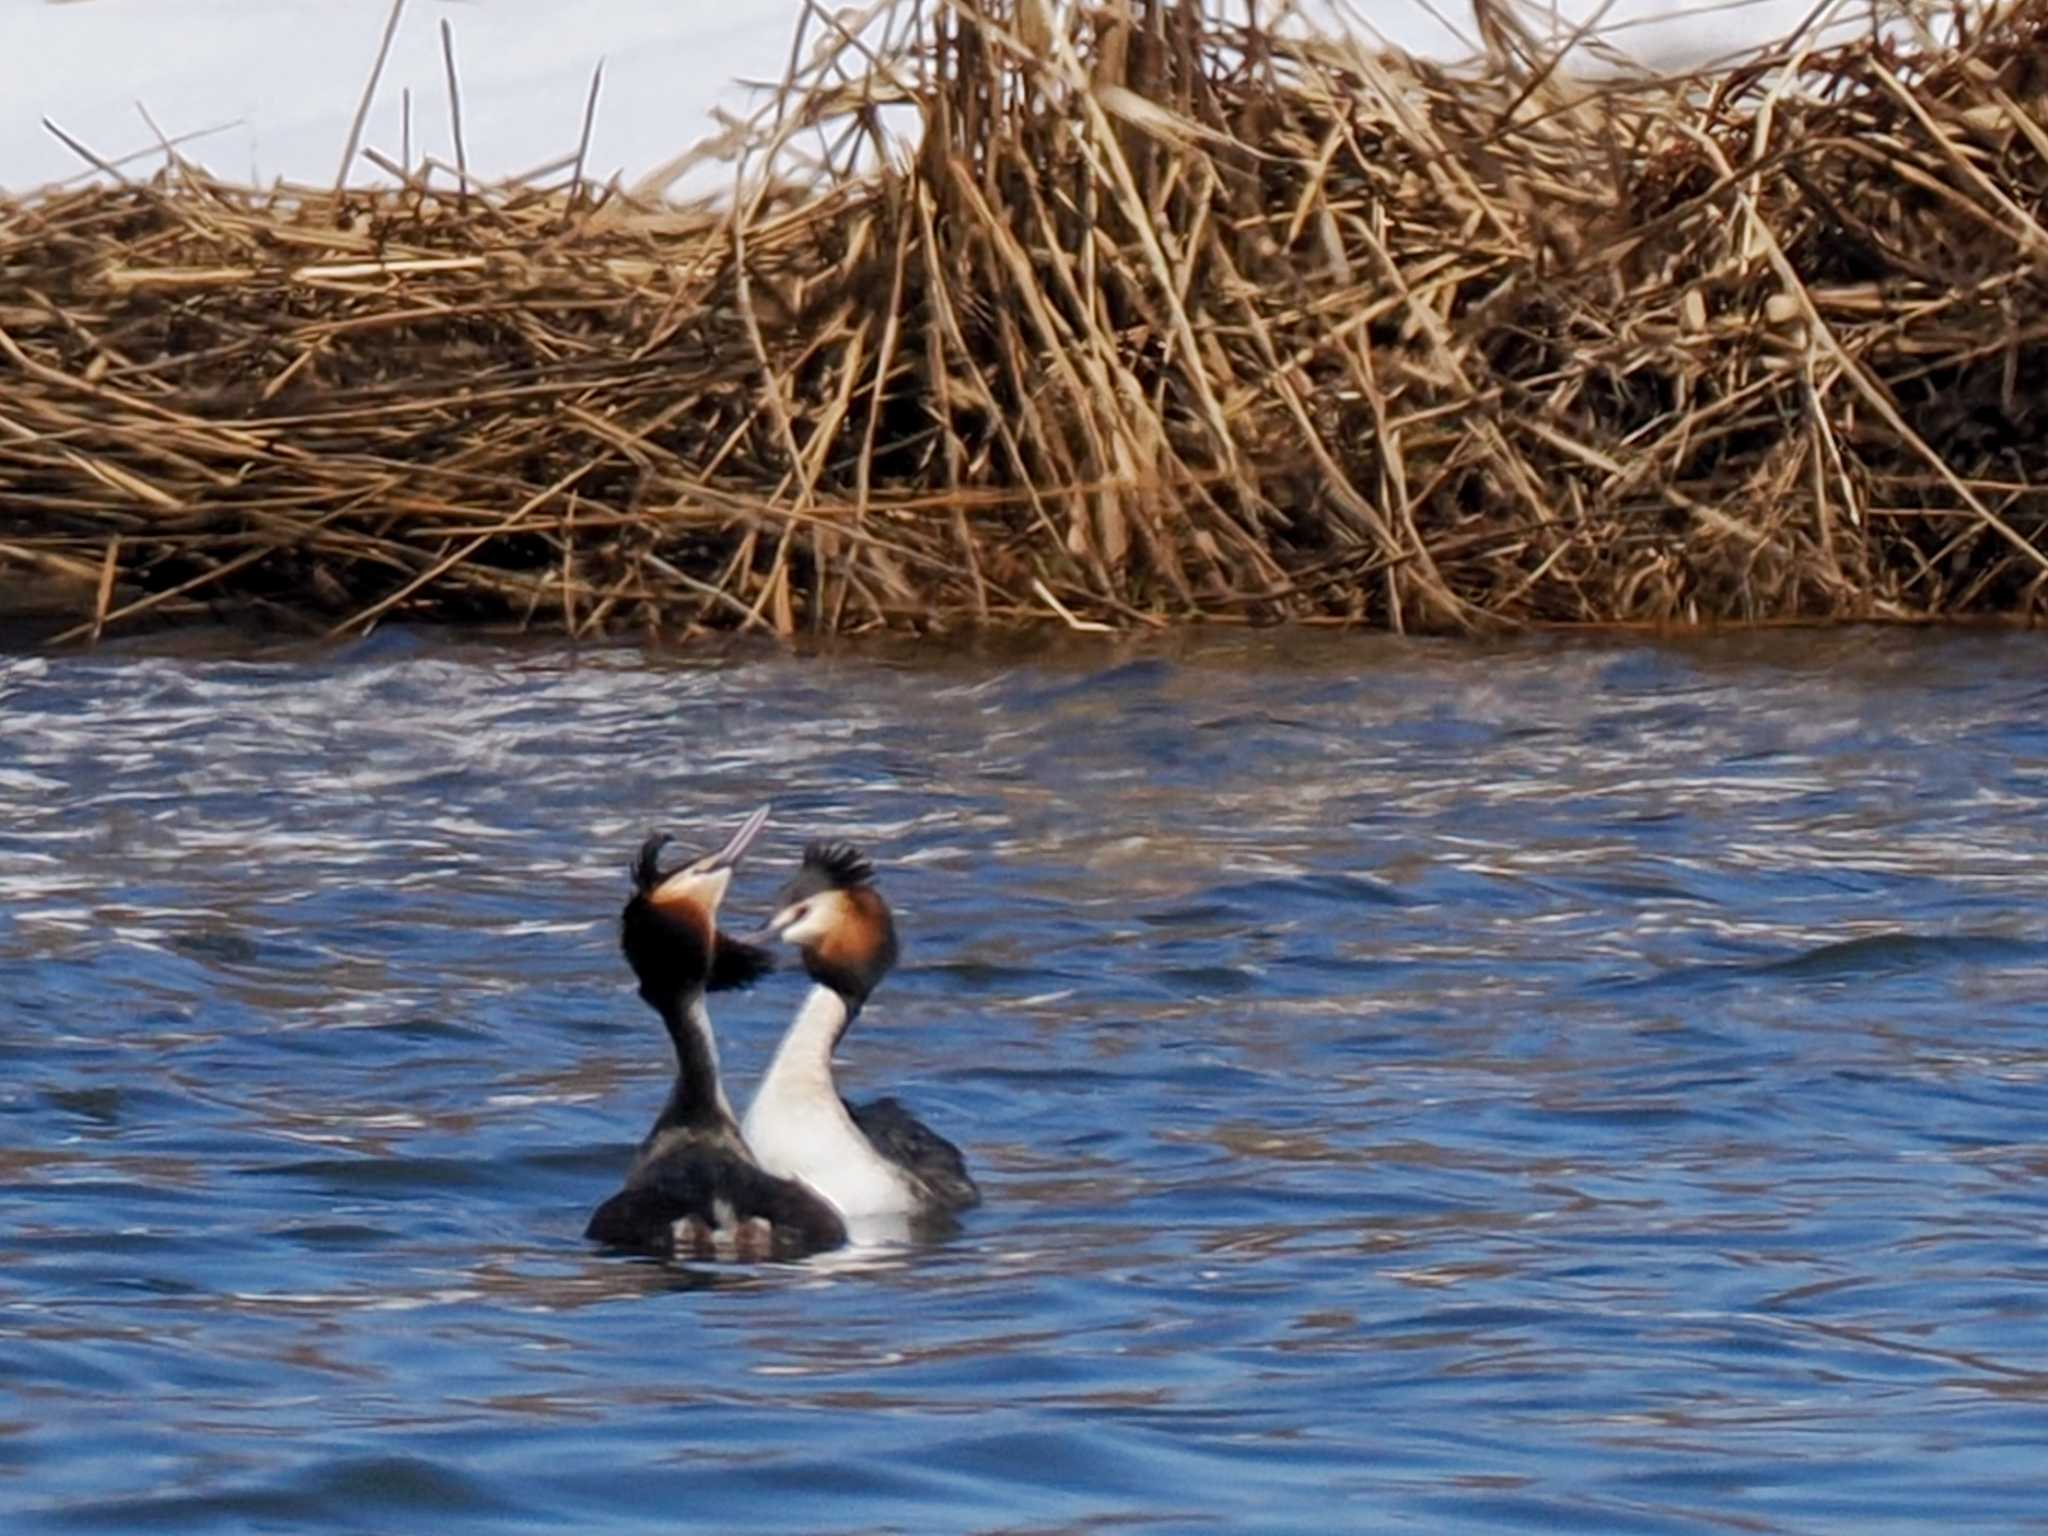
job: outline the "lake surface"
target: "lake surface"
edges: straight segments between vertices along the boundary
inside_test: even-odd
[[[234,652],[218,642],[62,657],[0,654],[0,1522],[7,1532],[674,1532],[1520,1531],[1743,1532],[2048,1531],[2048,639],[2019,635],[1794,634],[1678,647],[1230,637],[1149,650],[661,654],[508,647],[400,631],[339,651]],[[666,1091],[666,1042],[614,949],[628,856],[653,825],[707,848],[764,799],[778,814],[727,901],[731,921],[757,920],[809,835],[851,836],[875,854],[907,951],[842,1052],[851,1091],[895,1091],[966,1149],[988,1199],[948,1242],[792,1265],[679,1267],[592,1252],[579,1235]],[[739,1098],[802,990],[786,975],[714,1010]]]

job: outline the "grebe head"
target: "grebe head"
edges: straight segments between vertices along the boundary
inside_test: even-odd
[[[818,982],[834,989],[856,1010],[896,962],[900,951],[889,907],[872,884],[873,865],[850,844],[814,842],[806,846],[802,868],[779,897],[779,909],[762,932],[798,946],[809,974]]]
[[[765,824],[770,811],[765,806],[755,811],[722,849],[677,868],[663,870],[659,855],[672,840],[666,833],[648,837],[633,866],[634,892],[622,914],[621,946],[640,981],[641,995],[656,1006],[690,992],[743,987],[773,966],[768,953],[718,933],[716,915],[736,865]]]

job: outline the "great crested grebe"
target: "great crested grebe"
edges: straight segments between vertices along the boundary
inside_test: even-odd
[[[872,882],[872,865],[851,845],[814,843],[806,847],[802,869],[780,897],[780,909],[763,932],[798,946],[814,985],[790,1024],[742,1122],[747,1145],[764,1170],[803,1182],[827,1198],[848,1221],[877,1217],[934,1217],[974,1206],[981,1198],[957,1147],[925,1126],[892,1097],[855,1107],[840,1098],[832,1071],[831,1054],[869,996],[898,958],[898,946],[891,912]]]
[[[705,1002],[706,991],[743,988],[773,967],[767,952],[718,933],[715,917],[735,865],[767,820],[767,807],[755,812],[722,850],[677,869],[661,870],[658,858],[669,837],[649,837],[633,868],[634,891],[622,915],[621,947],[638,977],[640,996],[661,1015],[675,1049],[678,1071],[668,1101],[638,1149],[622,1189],[594,1212],[585,1236],[608,1246],[684,1256],[796,1257],[840,1246],[847,1240],[844,1222],[828,1203],[800,1184],[764,1171],[749,1153],[720,1083],[717,1048]]]

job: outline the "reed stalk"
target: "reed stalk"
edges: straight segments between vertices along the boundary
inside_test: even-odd
[[[791,632],[1057,623],[1086,629],[1293,621],[1450,632],[1533,625],[2034,618],[2047,579],[2048,2],[1888,11],[1852,42],[1804,34],[1715,72],[1586,76],[1496,0],[1478,9],[1485,56],[1457,69],[1306,31],[1288,16],[1160,0],[887,0],[858,15],[812,6],[779,94],[715,146],[743,167],[734,196],[684,206],[587,180],[584,143],[558,164],[507,185],[379,156],[394,186],[232,186],[177,155],[156,177],[0,199],[0,595],[70,615],[70,641],[209,612],[347,633],[393,617],[551,625],[573,635],[736,627]]]

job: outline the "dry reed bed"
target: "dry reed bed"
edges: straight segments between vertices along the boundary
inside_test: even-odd
[[[178,162],[152,181],[0,202],[0,563],[93,635],[150,614],[253,613],[345,631],[394,615],[543,622],[573,633],[720,625],[825,630],[1058,620],[1082,626],[1297,620],[1447,631],[1519,624],[2032,616],[2043,604],[2048,146],[2048,0],[2024,0],[1959,30],[1955,12],[1896,19],[1884,37],[1825,50],[1797,39],[1743,69],[1681,81],[1572,79],[1501,9],[1481,11],[1486,61],[1456,72],[1335,40],[1280,37],[1160,0],[902,0],[836,24],[814,7],[785,91],[749,130],[752,176],[725,206],[681,208],[583,187],[457,188],[426,168],[381,191],[234,188]]]

